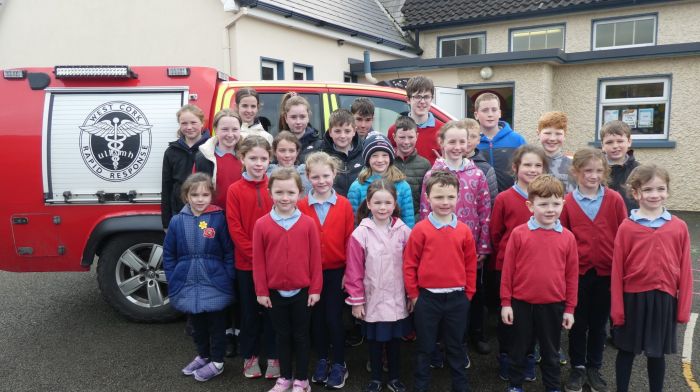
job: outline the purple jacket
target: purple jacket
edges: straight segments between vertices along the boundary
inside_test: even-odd
[[[351,305],[365,305],[365,322],[391,322],[405,319],[408,315],[403,276],[403,251],[411,231],[404,222],[396,218],[392,226],[388,231],[378,228],[370,218],[365,218],[353,232],[348,242],[345,275],[345,289],[349,295],[345,302]]]
[[[427,172],[424,178],[421,196],[420,215],[421,219],[425,219],[431,211],[430,205],[426,193],[426,183],[434,170],[448,170],[454,173],[459,180],[460,186],[455,213],[458,220],[464,223],[470,228],[477,246],[476,253],[480,255],[491,254],[491,248],[489,232],[490,208],[490,195],[487,180],[483,172],[469,159],[464,160],[465,164],[462,168],[455,170],[450,169],[443,159],[437,159],[431,170]]]

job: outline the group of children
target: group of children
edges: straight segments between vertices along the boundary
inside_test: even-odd
[[[689,320],[692,287],[689,236],[684,222],[670,215],[663,205],[669,193],[669,172],[654,165],[639,165],[632,156],[630,127],[616,120],[601,129],[602,151],[584,147],[570,158],[562,152],[568,124],[564,112],[544,113],[537,126],[541,147],[529,144],[501,118],[499,97],[485,92],[475,100],[475,118],[442,123],[429,112],[434,91],[431,80],[415,76],[406,86],[411,113],[398,118],[386,137],[371,129],[373,106],[367,98],[357,98],[351,109],[332,112],[323,138],[308,124],[310,108],[305,99],[291,92],[283,98],[280,131],[271,144],[256,120],[257,92],[242,88],[236,95],[237,112],[223,109],[213,120],[215,136],[208,140],[201,134],[203,115],[190,105],[178,112],[181,138],[166,150],[163,175],[164,262],[172,306],[189,315],[198,355],[181,372],[203,382],[222,373],[227,333],[234,331],[230,307],[236,297],[240,349],[246,378],[278,379],[271,392],[306,392],[314,382],[330,389],[343,388],[349,373],[345,362],[343,314],[346,303],[362,325],[362,333],[368,343],[370,379],[365,391],[407,391],[399,376],[401,338],[415,334],[417,343],[413,391],[430,390],[430,367],[442,367],[445,358],[451,370],[452,391],[468,391],[466,340],[481,354],[491,351],[484,334],[484,310],[487,297],[497,298],[501,309],[497,332],[499,376],[509,382],[508,391],[522,391],[523,381],[535,381],[535,366],[539,359],[546,391],[561,391],[560,342],[562,328],[568,330],[571,368],[564,390],[578,392],[587,383],[593,392],[609,390],[600,372],[609,318],[618,355],[615,366],[618,391],[627,391],[634,356],[643,352],[647,357],[650,391],[662,391],[666,355],[676,351],[676,325]],[[318,359],[309,378],[310,354],[312,347]],[[381,381],[384,366],[388,372],[388,382]],[[268,358],[264,374],[259,358]]]

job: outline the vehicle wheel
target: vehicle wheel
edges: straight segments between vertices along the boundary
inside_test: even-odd
[[[181,315],[171,307],[169,303],[167,281],[163,268],[163,250],[162,246],[164,234],[153,232],[142,232],[118,235],[110,239],[103,249],[98,261],[97,270],[98,285],[105,300],[120,313],[130,320],[140,322],[165,322],[177,319]]]

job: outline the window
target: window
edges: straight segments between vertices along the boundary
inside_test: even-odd
[[[265,58],[261,58],[261,80],[284,80],[284,72],[283,61]]]
[[[258,117],[262,126],[275,137],[279,132],[279,126],[280,106],[283,95],[288,91],[293,91],[293,89],[286,89],[282,91],[266,92],[258,90],[260,101],[260,108],[258,113]],[[324,116],[322,108],[320,95],[315,93],[300,93],[299,95],[305,98],[310,104],[312,114],[310,118],[309,125],[319,130],[323,129],[324,124],[323,120]],[[233,99],[230,105],[235,106]]]
[[[312,66],[294,63],[293,66],[293,80],[313,80],[313,68]]]
[[[668,127],[670,96],[670,78],[666,77],[656,78],[614,80],[601,81],[599,95],[599,130],[604,123],[614,120],[622,120],[631,127],[633,139],[668,139]]]
[[[558,26],[550,26],[530,28],[525,29],[511,30],[511,52],[543,49],[558,48],[564,49],[564,38],[565,28],[562,24]]]
[[[593,21],[593,50],[655,45],[657,19],[655,15],[650,16],[634,17],[621,19]]]
[[[387,98],[382,98],[367,96],[367,98],[371,99],[375,106],[375,111],[373,125],[373,129],[386,135],[390,126],[394,124],[398,116],[403,115],[408,115],[410,108],[408,104],[405,100],[399,100]],[[338,95],[339,105],[341,108],[345,108],[349,110],[354,100],[361,95]]]
[[[446,57],[468,55],[482,54],[485,53],[485,42],[486,36],[484,32],[479,34],[476,34],[452,37],[438,37],[438,44],[439,50],[438,57]]]
[[[343,77],[343,81],[346,83],[357,83],[357,76],[349,72],[344,72]]]

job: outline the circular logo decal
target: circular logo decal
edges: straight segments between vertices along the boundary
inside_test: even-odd
[[[145,166],[151,151],[151,126],[142,111],[134,104],[122,101],[112,101],[100,105],[89,114],[84,123],[80,128],[80,149],[82,157],[86,165],[94,174],[103,179],[112,182],[119,182],[127,180],[134,176]]]

